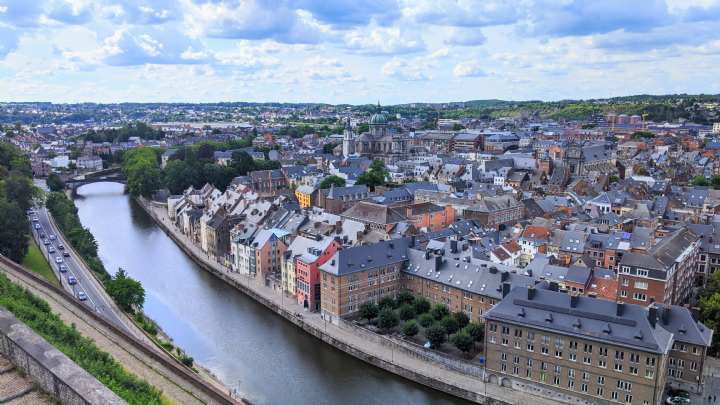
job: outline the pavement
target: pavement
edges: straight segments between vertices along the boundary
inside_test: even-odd
[[[224,273],[230,278],[279,306],[292,313],[302,314],[302,321],[324,331],[328,335],[360,351],[374,356],[392,364],[408,369],[427,377],[473,392],[512,404],[523,404],[528,402],[528,394],[491,383],[486,384],[483,380],[472,376],[447,369],[438,364],[411,356],[380,343],[365,339],[349,330],[324,320],[319,313],[309,312],[293,298],[285,296],[282,292],[267,286],[261,280],[234,272],[229,268],[208,258],[206,254],[176,227],[168,217],[166,208],[147,204],[142,202],[148,208],[157,221],[161,221],[183,245],[191,250],[197,258],[213,268]],[[533,405],[557,405],[558,402],[538,396],[532,396]]]

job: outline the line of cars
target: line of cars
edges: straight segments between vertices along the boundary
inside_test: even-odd
[[[69,270],[67,265],[64,262],[64,258],[70,257],[70,253],[65,248],[63,244],[59,243],[55,246],[53,244],[57,241],[57,237],[53,234],[46,234],[42,228],[37,215],[33,210],[28,210],[27,213],[31,220],[34,228],[37,232],[39,237],[42,240],[42,244],[45,246],[49,256],[54,254],[59,251],[63,253],[53,257],[60,274],[66,274]],[[87,295],[83,290],[77,290],[76,297],[81,301],[85,301],[88,299]],[[76,277],[72,275],[67,275],[67,282],[70,286],[74,286],[78,284]]]

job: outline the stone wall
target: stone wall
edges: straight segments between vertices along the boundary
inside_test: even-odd
[[[0,353],[14,364],[16,368],[26,374],[37,384],[40,389],[53,397],[61,404],[77,405],[104,404],[126,404],[124,401],[58,350],[17,319],[9,312],[0,308]]]

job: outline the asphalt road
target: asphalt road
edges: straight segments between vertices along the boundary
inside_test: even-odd
[[[83,302],[100,315],[122,329],[131,332],[127,326],[114,311],[110,303],[111,298],[102,290],[98,280],[94,279],[90,269],[86,268],[73,250],[69,248],[67,242],[59,231],[50,221],[47,210],[43,208],[34,208],[35,214],[30,217],[34,237],[43,254],[47,257],[49,263],[60,280],[62,287],[78,299],[79,293],[84,292],[88,298]],[[75,285],[70,285],[68,280],[71,275],[78,281]],[[48,246],[44,244],[44,240],[39,236],[44,233],[46,235],[46,239],[51,242]],[[67,272],[60,273],[60,264],[64,264],[67,268]],[[63,252],[68,252],[71,256],[63,258]],[[66,247],[64,251],[57,247],[62,244]],[[62,258],[62,263],[55,262],[57,257]],[[50,247],[55,249],[54,253],[47,252]],[[40,224],[40,229],[35,229],[35,224]],[[50,240],[50,235],[55,235],[55,240]],[[32,217],[37,217],[39,221],[32,221]]]

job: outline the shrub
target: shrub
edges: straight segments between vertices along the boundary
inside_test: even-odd
[[[430,343],[431,347],[435,349],[440,348],[446,340],[446,330],[440,325],[436,323],[431,326],[425,330],[425,336]]]
[[[399,312],[399,316],[401,320],[406,321],[414,318],[416,314],[415,315],[415,311],[412,306],[408,304],[405,304],[400,307]]]
[[[445,329],[448,334],[452,334],[458,331],[459,327],[458,323],[454,317],[450,315],[448,315],[441,319],[440,323]]]
[[[455,320],[456,320],[458,324],[458,328],[461,329],[465,327],[469,322],[470,321],[468,316],[463,312],[456,312],[452,314]]]
[[[431,326],[434,322],[434,318],[430,314],[424,313],[426,314],[421,314],[419,318],[419,323],[422,327],[426,328]]]
[[[437,304],[430,309],[430,313],[433,317],[436,320],[440,320],[449,315],[450,315],[450,312],[447,306],[443,304]]]
[[[474,344],[474,340],[471,335],[464,330],[462,330],[452,336],[451,340],[454,346],[463,352],[467,352],[471,350]]]
[[[409,336],[410,337],[415,336],[419,332],[419,328],[417,322],[414,320],[410,320],[406,322],[405,322],[402,327],[402,332],[405,336]]]
[[[399,305],[410,304],[412,304],[415,298],[412,293],[406,290],[405,291],[401,291],[397,296],[396,301],[397,301]]]
[[[485,325],[473,322],[469,322],[463,329],[465,331],[476,341],[482,341],[484,338],[484,326]]]
[[[422,297],[416,297],[413,302],[413,306],[417,314],[423,314],[429,311],[431,306],[430,302],[426,299]]]
[[[360,316],[365,319],[369,321],[377,317],[379,312],[379,308],[375,303],[371,302],[366,302],[361,305],[359,309]]]
[[[396,302],[392,297],[386,296],[381,299],[378,303],[378,305],[381,310],[387,308],[393,309],[396,308]]]
[[[378,317],[378,327],[386,331],[398,325],[399,321],[397,316],[393,309],[386,307],[381,310]]]

